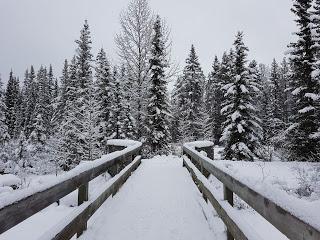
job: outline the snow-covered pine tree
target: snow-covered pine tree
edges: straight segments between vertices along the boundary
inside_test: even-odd
[[[315,101],[316,109],[316,114],[318,118],[319,121],[320,117],[320,0],[315,0],[314,3],[314,10],[312,11],[313,29],[314,33],[313,36],[313,40],[315,44],[315,52],[316,50],[315,56],[316,60],[313,73],[313,77],[314,77],[317,83],[317,89],[315,94],[314,95],[310,94],[308,95]],[[311,133],[311,137],[319,142],[320,140],[320,126],[318,126],[318,130],[312,134]],[[320,145],[319,143],[317,152],[320,153]],[[318,158],[319,160],[319,155]]]
[[[81,113],[80,117],[81,121],[81,129],[80,138],[82,147],[84,151],[81,156],[83,160],[87,160],[91,161],[97,159],[103,152],[100,151],[100,144],[98,140],[99,132],[99,127],[98,122],[100,114],[99,109],[98,101],[96,99],[94,95],[95,91],[93,83],[88,86],[88,90],[85,91],[88,96],[84,96],[85,100],[83,108],[81,108]]]
[[[122,125],[122,136],[120,137],[127,139],[135,139],[136,135],[135,121],[132,115],[132,110],[131,105],[132,101],[132,97],[131,93],[132,89],[132,82],[130,78],[129,77],[128,72],[124,65],[122,65],[121,69],[120,78],[120,82],[122,105],[121,119]]]
[[[16,120],[17,112],[16,113],[17,106],[17,102],[19,94],[19,83],[17,78],[13,76],[13,74],[12,70],[11,70],[7,86],[7,89],[5,95],[6,115],[6,124],[8,128],[8,132],[12,139],[13,136],[14,138],[14,132]]]
[[[57,82],[56,86],[57,84],[55,91],[55,100],[53,110],[53,114],[51,122],[53,132],[54,131],[58,129],[61,122],[62,121],[66,105],[67,97],[66,95],[67,87],[69,83],[69,66],[68,61],[69,60],[65,59],[62,71],[62,76],[61,74],[60,81],[61,86],[60,88]]]
[[[165,76],[165,69],[168,65],[165,54],[165,47],[162,32],[161,20],[159,16],[157,16],[153,29],[153,36],[150,61],[151,75],[151,85],[149,89],[146,115],[145,119],[146,135],[146,143],[152,153],[157,154],[167,154],[169,150],[169,144],[171,140],[169,120],[169,113],[170,109],[167,92],[167,84]]]
[[[6,164],[9,159],[9,157],[7,151],[7,147],[10,140],[10,136],[8,132],[8,128],[6,124],[6,112],[5,97],[5,93],[3,89],[3,83],[0,74],[0,174],[1,174],[5,173],[7,166],[6,168]]]
[[[42,123],[44,130],[43,128],[44,132],[41,134],[47,135],[49,130],[50,130],[51,112],[50,88],[50,87],[48,79],[47,71],[45,67],[41,66],[37,74],[37,100],[33,114],[33,120],[32,118],[33,124],[33,130],[34,130],[36,122],[40,123],[38,122],[40,118]]]
[[[283,112],[283,106],[282,97],[285,93],[284,94],[284,90],[281,85],[280,78],[279,66],[275,59],[274,58],[271,65],[271,69],[269,83],[270,92],[268,93],[270,94],[268,103],[271,110],[271,112],[268,121],[268,125],[270,129],[270,134],[269,138],[272,138],[278,135],[284,128],[284,122],[282,121],[283,117],[282,118]]]
[[[209,74],[208,79],[205,90],[205,104],[207,117],[206,124],[205,128],[206,138],[211,139],[217,144],[218,144],[220,137],[221,139],[222,125],[223,119],[221,113],[222,104],[223,98],[223,94],[222,87],[223,83],[220,76],[220,71],[221,65],[216,55],[212,68],[212,70]]]
[[[30,135],[28,141],[31,144],[36,148],[35,151],[36,151],[40,150],[37,148],[41,147],[44,145],[45,145],[47,138],[46,131],[45,122],[43,118],[43,114],[39,112],[36,118],[34,119],[33,130]]]
[[[78,129],[79,133],[78,139],[81,146],[79,151],[81,151],[80,156],[80,160],[91,160],[95,157],[93,139],[96,137],[92,135],[95,131],[96,120],[94,115],[98,114],[97,109],[95,106],[96,102],[93,95],[94,94],[93,87],[92,66],[93,56],[91,52],[91,39],[89,25],[86,19],[81,31],[79,40],[76,40],[77,46],[76,52],[77,66],[77,78],[79,85],[77,96],[77,103],[79,111],[76,115],[80,124]],[[95,114],[93,110],[96,112]]]
[[[53,94],[53,98],[54,102],[56,101],[55,98],[56,100],[59,96],[60,87],[59,84],[57,77],[55,80]]]
[[[310,161],[319,161],[320,152],[319,151],[319,139],[312,136],[318,131],[320,122],[317,113],[318,106],[315,98],[319,93],[319,83],[315,76],[316,50],[315,43],[312,34],[312,24],[310,11],[312,6],[313,0],[295,0],[292,11],[297,17],[296,21],[298,28],[296,35],[298,40],[290,45],[291,49],[290,57],[292,68],[292,83],[294,99],[293,116],[293,122],[288,131],[289,145],[290,152],[289,155],[289,160]]]
[[[51,101],[52,102],[54,97],[55,81],[53,72],[53,68],[51,64],[49,65],[49,69],[47,73],[48,83],[49,98]]]
[[[183,139],[182,138],[182,129],[181,131],[182,115],[181,108],[185,101],[184,100],[185,98],[183,88],[183,80],[182,76],[178,76],[178,77],[174,85],[171,98],[171,111],[172,115],[171,122],[171,131],[172,139],[173,143],[176,143]]]
[[[65,105],[59,129],[55,136],[56,139],[61,139],[57,147],[59,167],[60,165],[64,171],[69,170],[79,164],[81,160],[82,146],[80,143],[80,137],[79,137],[81,122],[79,119],[78,115],[80,111],[79,107],[77,103],[78,95],[80,84],[77,77],[77,62],[75,57],[73,57],[70,63],[69,68],[69,75],[65,91]]]
[[[282,110],[282,120],[285,124],[285,127],[288,127],[289,122],[291,121],[293,101],[292,100],[292,96],[290,92],[290,67],[288,63],[286,58],[283,58],[283,59],[280,66],[280,77],[281,89],[283,89],[283,93],[281,94]]]
[[[6,111],[5,98],[5,94],[3,88],[3,83],[0,75],[0,145],[1,149],[3,149],[3,146],[7,144],[9,142],[10,138],[8,131],[8,128],[6,124]],[[0,154],[1,154],[2,150],[0,150]],[[1,158],[0,161],[1,163]]]
[[[49,69],[47,73],[47,89],[48,95],[46,101],[47,108],[48,112],[47,114],[49,122],[47,127],[50,129],[52,129],[51,122],[52,119],[54,114],[55,102],[57,100],[56,97],[56,88],[55,83],[56,85],[56,80],[54,76],[52,65],[50,63]]]
[[[77,45],[76,53],[77,53],[76,57],[77,61],[77,72],[81,91],[80,95],[81,94],[86,92],[84,91],[89,91],[89,87],[92,83],[92,58],[93,56],[91,52],[91,44],[92,44],[88,22],[86,19],[85,22],[81,31],[79,40],[75,41]]]
[[[181,124],[182,128],[181,130],[185,141],[198,140],[202,138],[204,134],[204,118],[203,89],[205,78],[200,65],[194,46],[192,44],[189,56],[186,60],[186,65],[184,68],[182,78],[182,82],[180,87],[183,93],[181,93],[181,97],[184,101],[181,106],[181,115],[183,123]]]
[[[229,53],[225,52],[223,54],[220,66],[219,75],[220,80],[222,85],[223,86],[227,84],[231,83],[234,75],[234,53],[233,49],[230,49]],[[226,98],[223,92],[222,96],[222,107],[224,107],[223,105],[226,101],[225,100]],[[226,121],[225,115],[221,113],[220,114],[220,115],[222,119],[222,123]]]
[[[270,144],[270,139],[272,135],[272,129],[270,125],[270,121],[273,117],[273,108],[271,102],[271,95],[272,97],[271,91],[270,74],[270,70],[268,66],[264,64],[260,64],[259,67],[259,77],[261,85],[261,93],[257,96],[260,98],[259,105],[260,112],[259,113],[259,117],[261,120],[261,124],[263,131],[263,135],[262,139],[264,144],[266,145]]]
[[[26,135],[25,137],[24,131],[22,131],[18,139],[18,145],[16,150],[15,148],[16,155],[18,162],[19,165],[23,168],[25,168],[30,165],[30,159],[28,155],[27,146],[28,145],[27,142]]]
[[[257,110],[253,98],[260,91],[258,85],[250,74],[246,65],[248,48],[243,44],[243,33],[239,32],[234,43],[235,50],[234,73],[235,75],[232,82],[223,86],[226,98],[223,109],[220,111],[226,116],[226,120],[224,123],[224,130],[221,139],[225,144],[224,155],[225,159],[236,160],[254,160],[257,156],[257,149],[260,144],[260,134],[261,128],[259,124],[260,121],[257,116]]]
[[[111,89],[110,101],[111,103],[110,108],[110,112],[109,117],[106,123],[107,131],[108,135],[108,139],[116,138],[121,138],[122,132],[121,113],[122,115],[122,99],[121,86],[119,73],[117,67],[115,66],[113,70],[111,84]]]
[[[66,90],[69,80],[69,66],[68,61],[69,60],[65,59],[62,72],[62,76],[60,78],[61,90],[60,95],[61,93],[61,99],[60,101],[63,106],[64,106],[66,99]]]
[[[108,60],[105,51],[101,48],[96,58],[95,79],[96,77],[95,85],[96,93],[95,93],[99,108],[100,115],[97,123],[99,126],[99,133],[98,140],[101,146],[101,149],[104,149],[104,153],[106,153],[106,146],[105,148],[106,140],[110,137],[111,133],[107,127],[107,122],[110,117],[110,112],[111,110],[113,85],[109,61]]]
[[[26,76],[24,83],[23,95],[24,103],[23,110],[24,108],[24,132],[25,136],[29,136],[33,129],[33,124],[32,120],[34,115],[35,108],[37,100],[37,87],[35,71],[33,66],[31,66],[30,71]]]
[[[24,116],[23,101],[24,101],[23,97],[23,93],[20,89],[20,86],[19,79],[17,79],[17,90],[18,94],[15,106],[15,110],[14,111],[16,116],[15,117],[15,126],[13,134],[15,139],[19,137],[20,135],[20,133],[23,129],[23,121]]]
[[[219,78],[220,78],[223,85],[225,85],[231,82],[232,77],[233,73],[233,66],[234,68],[233,61],[233,56],[234,54],[232,49],[231,49],[229,54],[226,52],[224,52],[222,58],[220,66],[219,74]],[[224,95],[223,98],[224,100]]]

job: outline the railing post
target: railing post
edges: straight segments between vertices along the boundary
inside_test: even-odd
[[[224,196],[224,200],[227,200],[230,205],[232,206],[234,205],[233,198],[233,192],[225,185],[223,185]],[[227,240],[234,240],[234,238],[229,230],[227,228]]]
[[[89,183],[88,183],[81,185],[78,189],[78,206],[82,204],[83,202],[88,201],[88,197]],[[80,237],[82,234],[87,228],[87,222],[86,222],[81,226],[79,227],[79,231],[77,233],[77,237]]]

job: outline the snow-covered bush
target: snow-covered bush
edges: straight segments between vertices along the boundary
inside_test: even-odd
[[[319,184],[320,180],[320,167],[316,167],[316,168],[312,167],[305,169],[307,168],[301,168],[297,167],[294,169],[297,173],[297,174],[299,182],[299,186],[296,190],[295,193],[300,197],[311,197],[311,199],[316,197],[316,196],[320,197],[320,188]]]

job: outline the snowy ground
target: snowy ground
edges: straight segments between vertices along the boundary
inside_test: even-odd
[[[254,189],[264,190],[264,194],[268,194],[278,200],[285,205],[292,205],[291,210],[298,213],[301,208],[303,211],[303,217],[316,225],[320,222],[320,190],[320,163],[286,162],[252,162],[216,160],[215,165],[249,185]],[[283,240],[288,239],[256,212],[240,199],[236,197],[235,204],[246,222],[266,239],[270,239]],[[220,197],[222,198],[222,184],[215,177],[210,176],[209,180],[216,189],[221,193]],[[219,147],[215,153],[215,159],[221,159],[219,152],[223,149]]]
[[[196,239],[203,240],[210,239],[225,240],[224,229],[222,221],[214,217],[210,208],[204,201],[186,169],[182,167],[182,159],[174,156],[168,157],[159,157],[143,160],[141,165],[134,173],[120,190],[118,194],[105,202],[101,208],[90,220],[88,229],[81,239],[101,240],[106,238],[116,240],[137,239],[142,240],[159,239],[173,240],[177,239],[192,240]]]

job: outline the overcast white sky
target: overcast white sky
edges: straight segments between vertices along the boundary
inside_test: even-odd
[[[60,76],[63,60],[71,57],[74,53],[75,45],[74,40],[78,38],[84,19],[88,19],[91,29],[94,55],[102,45],[107,51],[109,56],[112,60],[117,60],[114,36],[119,30],[119,12],[127,6],[129,0],[0,0],[0,72],[3,80],[6,81],[11,68],[21,79],[26,68],[32,64],[37,68],[42,64],[47,65],[52,63],[56,75]],[[239,30],[243,30],[245,34],[245,41],[250,50],[250,58],[254,58],[259,62],[270,63],[273,57],[280,60],[284,55],[287,44],[293,39],[292,32],[295,31],[294,17],[290,10],[292,0],[149,0],[152,10],[166,19],[172,31],[173,47],[173,56],[182,68],[192,43],[194,43],[204,70],[206,74],[210,69],[215,53],[220,57],[224,50],[228,50],[232,45],[235,33]]]

